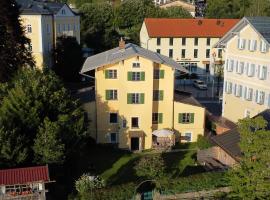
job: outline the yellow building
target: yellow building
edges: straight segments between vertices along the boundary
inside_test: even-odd
[[[32,52],[35,61],[38,68],[51,67],[53,63],[52,56],[52,51],[55,47],[57,37],[64,35],[76,37],[77,40],[80,44],[80,17],[76,14],[69,8],[67,4],[38,0],[16,0],[20,8],[21,13],[20,16],[22,25],[24,26],[26,35],[31,41],[29,48]]]
[[[180,91],[175,94],[174,87],[174,76],[175,70],[179,70],[184,73],[188,72],[176,62],[167,57],[145,49],[133,44],[126,44],[121,40],[118,47],[107,51],[87,58],[82,69],[82,73],[86,73],[95,70],[95,88],[92,92],[96,99],[85,106],[89,114],[89,119],[90,123],[89,128],[92,135],[98,143],[116,143],[119,148],[134,150],[138,150],[149,149],[158,144],[159,134],[168,134],[167,138],[185,141],[193,142],[197,140],[198,135],[203,135],[204,131],[205,109],[189,94]],[[156,130],[157,136],[152,134]]]
[[[188,19],[148,18],[144,20],[140,33],[140,43],[141,47],[160,53],[173,59],[191,72],[201,75],[210,76],[210,75],[214,76],[214,70],[215,64],[223,64],[223,55],[222,48],[212,48],[219,40],[222,37],[240,20],[236,19]]]
[[[219,41],[215,46],[225,48],[226,55],[225,56],[226,61],[225,65],[224,76],[223,106],[222,115],[227,118],[235,122],[247,116],[252,117],[270,107],[270,55],[269,51],[270,39],[270,17],[245,17]]]

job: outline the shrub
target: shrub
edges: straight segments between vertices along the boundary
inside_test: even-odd
[[[198,148],[202,150],[202,149],[206,149],[212,147],[213,146],[207,138],[201,135],[198,136],[197,144]]]
[[[105,186],[104,182],[100,177],[96,176],[91,176],[88,174],[83,174],[75,183],[76,190],[78,191],[80,195],[84,196],[84,194],[88,192],[94,190],[92,189],[101,188]]]
[[[142,177],[153,179],[153,178],[158,179],[164,176],[165,168],[165,164],[163,159],[160,154],[157,154],[153,155],[149,155],[141,158],[136,164],[134,168],[136,172],[136,175]]]

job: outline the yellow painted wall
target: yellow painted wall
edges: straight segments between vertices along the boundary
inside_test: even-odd
[[[183,137],[186,132],[192,133],[191,143],[192,142],[196,142],[198,137],[198,135],[204,135],[205,119],[205,108],[191,105],[178,102],[175,102],[174,105],[174,128],[178,134],[182,135]],[[178,122],[178,117],[179,113],[194,113],[194,123],[187,124],[183,124]]]
[[[205,64],[203,64],[203,61],[208,62],[210,62],[211,55],[214,53],[216,54],[215,60],[220,62],[221,58],[218,58],[218,49],[211,47],[219,41],[219,38],[211,38],[210,41],[210,45],[207,45],[207,38],[198,38],[198,44],[196,47],[194,44],[194,38],[186,38],[186,44],[184,47],[182,44],[182,38],[174,38],[173,40],[173,44],[171,47],[169,44],[169,38],[161,38],[161,43],[159,47],[157,44],[157,38],[151,38],[149,37],[145,23],[143,23],[140,33],[140,43],[141,47],[148,49],[155,52],[159,49],[161,50],[160,52],[162,55],[169,56],[169,49],[173,49],[173,59],[178,62],[188,62],[197,63],[199,73],[203,73],[204,72],[199,70],[205,70]],[[181,58],[181,53],[182,49],[185,49],[186,53],[185,58]],[[194,49],[198,49],[198,57],[194,59]],[[206,49],[210,49],[210,57],[206,59]]]
[[[240,38],[246,39],[246,50],[238,50],[237,44],[238,36],[233,37],[228,43],[226,49],[226,63],[228,59],[238,60],[238,62],[245,62],[252,63],[257,65],[266,66],[268,67],[267,80],[260,80],[257,76],[257,67],[256,69],[254,77],[248,77],[246,74],[246,65],[243,74],[237,74],[235,71],[231,72],[224,70],[224,81],[240,84],[246,86],[253,88],[253,101],[248,101],[241,97],[237,97],[233,94],[227,94],[224,89],[223,98],[223,116],[235,122],[236,122],[240,119],[244,118],[247,108],[250,112],[250,118],[256,115],[269,107],[268,103],[269,99],[270,89],[270,55],[269,51],[265,53],[260,52],[259,47],[261,39],[257,32],[249,25],[248,25],[240,31]],[[255,91],[256,89],[264,91],[266,96],[264,105],[259,105],[254,101],[255,97]],[[254,52],[248,51],[248,39],[257,39],[257,50]]]

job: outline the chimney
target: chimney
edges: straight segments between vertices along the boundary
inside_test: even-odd
[[[119,49],[121,50],[125,50],[125,42],[121,36],[121,38],[119,42]]]

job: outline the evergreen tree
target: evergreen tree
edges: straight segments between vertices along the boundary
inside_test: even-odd
[[[60,36],[62,37],[57,38],[57,43],[55,51],[55,61],[54,70],[56,73],[58,75],[66,81],[75,81],[79,79],[79,72],[81,68],[83,63],[82,50],[75,37],[64,36]]]
[[[241,158],[240,165],[233,168],[230,172],[229,178],[232,186],[232,191],[231,198],[236,199],[247,199],[251,200],[260,199],[270,199],[270,183],[269,179],[270,175],[270,157],[269,159],[270,152],[270,148],[269,144],[270,140],[270,131],[265,130],[267,122],[261,117],[258,117],[254,119],[248,119],[240,120],[239,126],[240,136],[241,136],[240,147],[243,154]]]
[[[0,82],[4,82],[8,80],[13,74],[16,70],[22,67],[27,66],[33,66],[34,64],[31,56],[31,52],[27,48],[30,41],[24,36],[24,32],[23,28],[20,23],[19,16],[19,9],[17,4],[15,0],[1,0],[0,3],[0,62]]]
[[[5,89],[3,99],[0,103],[0,160],[6,165],[13,166],[18,164],[31,163],[36,158],[37,163],[58,163],[63,161],[63,154],[66,158],[75,150],[81,138],[85,133],[85,125],[84,114],[77,101],[73,100],[54,73],[47,71],[42,72],[38,70],[30,69],[24,69],[18,73]],[[54,152],[51,156],[47,154]],[[43,144],[44,149],[40,149]]]

